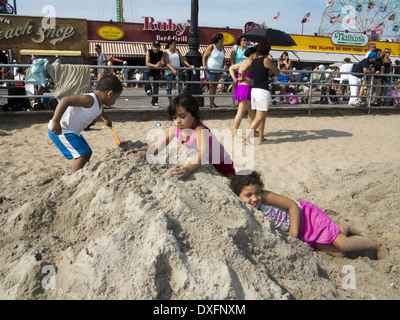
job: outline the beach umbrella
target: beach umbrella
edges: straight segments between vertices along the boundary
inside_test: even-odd
[[[294,40],[285,32],[280,30],[269,28],[256,28],[258,29],[253,29],[241,35],[243,37],[252,42],[259,42],[265,40],[272,46],[295,46],[296,44]]]

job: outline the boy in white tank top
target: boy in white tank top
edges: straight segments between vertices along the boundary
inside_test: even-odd
[[[118,78],[112,75],[108,75],[101,78],[97,84],[95,92],[86,94],[66,97],[61,100],[56,109],[53,116],[48,125],[48,134],[50,138],[55,144],[67,159],[74,159],[71,171],[73,173],[84,167],[91,157],[92,151],[88,144],[81,134],[82,131],[98,117],[102,116],[104,123],[111,128],[112,123],[104,112],[102,105],[110,106],[113,105],[121,94],[123,90],[122,84]]]

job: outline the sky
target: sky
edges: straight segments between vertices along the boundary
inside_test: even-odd
[[[198,24],[202,27],[242,28],[245,23],[250,21],[260,24],[265,23],[268,27],[282,30],[290,34],[297,34],[312,35],[318,31],[322,16],[326,8],[327,0],[285,0],[281,1],[277,0],[198,0],[199,5]],[[54,6],[56,17],[65,17],[84,18],[91,20],[116,21],[116,0],[109,0],[17,0],[17,15],[47,16],[46,6]],[[152,17],[157,21],[165,21],[169,19],[178,23],[187,21],[191,16],[191,0],[123,0],[124,15],[126,22],[144,23],[144,17]],[[301,19],[310,11],[312,20],[304,24],[302,29]],[[277,20],[272,18],[279,12],[281,17]],[[13,0],[9,0],[9,4],[13,4]]]

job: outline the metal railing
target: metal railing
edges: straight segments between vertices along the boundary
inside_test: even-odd
[[[376,78],[388,77],[392,79],[400,80],[400,75],[396,74],[377,74],[347,73],[332,71],[298,70],[282,70],[281,72],[297,76],[300,73],[305,73],[309,75],[308,80],[300,82],[292,81],[285,83],[274,81],[273,86],[284,84],[295,89],[294,97],[301,98],[306,98],[310,113],[312,109],[312,101],[319,98],[326,97],[332,97],[345,99],[350,98],[365,99],[367,103],[365,107],[369,112],[372,99],[380,99],[397,100],[397,97],[391,97],[384,95],[373,95],[371,88],[389,88],[393,85],[387,84],[374,84]],[[367,93],[363,95],[337,94],[333,96],[329,94],[329,88],[334,87],[346,87],[350,88],[352,85],[348,83],[340,83],[332,81],[328,83],[324,82],[318,83],[313,82],[312,73],[319,73],[330,74],[337,79],[344,75],[349,75],[363,77],[367,76],[368,82],[364,82],[358,86],[368,88]],[[232,81],[212,81],[203,78],[198,81],[189,80],[191,81],[181,80],[181,77],[176,76],[174,81],[167,81],[166,79],[156,80],[128,80],[124,79],[120,81],[128,85],[144,84],[148,83],[152,84],[157,83],[166,87],[169,82],[174,86],[170,96],[173,98],[178,95],[180,86],[186,84],[198,84],[203,86],[213,84],[217,86],[220,84],[227,85],[236,84]],[[90,65],[89,68],[94,69],[111,69],[118,70],[122,73],[123,69],[134,70],[140,69],[144,71],[152,68],[144,66],[119,66],[121,65],[106,66]],[[50,94],[43,95],[35,94],[33,95],[20,95],[16,96],[10,95],[0,95],[0,98],[12,99],[15,98],[27,98],[31,99],[40,98],[54,98],[54,95]],[[213,97],[233,97],[233,93],[216,93],[214,94],[193,94],[193,96],[206,98]],[[32,66],[29,64],[0,64],[0,67],[15,68],[21,67],[26,69]],[[200,72],[205,71],[201,68],[186,68],[176,68],[179,74],[184,71],[189,72]],[[121,94],[120,99],[125,98],[144,97],[148,96],[143,90],[143,94]],[[2,84],[12,84],[16,82],[24,82],[20,80],[8,79],[0,79],[0,89]],[[307,94],[299,92],[300,86],[307,86],[310,88]],[[272,98],[284,98],[289,97],[285,94],[272,94]],[[208,69],[219,72],[229,74],[228,69]],[[169,97],[169,95],[160,93],[152,96],[163,97]],[[326,93],[321,92],[322,85],[327,87]],[[169,70],[166,66],[155,70]],[[48,84],[53,85],[52,79],[48,79]],[[97,81],[95,78],[91,83],[95,85]],[[331,104],[330,108],[335,108]],[[275,107],[272,104],[271,108]],[[316,86],[315,90],[312,89]]]

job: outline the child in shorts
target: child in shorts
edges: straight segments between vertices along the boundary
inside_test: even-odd
[[[53,117],[49,122],[47,131],[50,138],[67,159],[74,159],[71,170],[73,173],[82,168],[89,160],[92,154],[92,150],[82,135],[80,133],[98,117],[101,116],[104,122],[108,127],[112,127],[112,122],[108,118],[103,109],[102,105],[110,106],[114,104],[124,89],[119,79],[112,75],[108,75],[101,78],[97,84],[95,92],[79,95],[65,97],[60,101],[54,113]]]
[[[335,257],[344,257],[347,252],[362,250],[375,250],[377,254],[377,259],[388,259],[389,255],[388,251],[384,244],[379,240],[371,239],[361,235],[359,231],[351,227],[345,220],[341,219],[337,226],[325,212],[312,203],[307,201],[294,201],[281,195],[263,189],[264,185],[258,172],[253,171],[248,175],[235,175],[231,177],[229,186],[233,192],[246,202],[255,208],[262,211],[264,215],[273,221],[275,226],[288,233],[292,236],[308,244],[312,250],[317,249]]]

